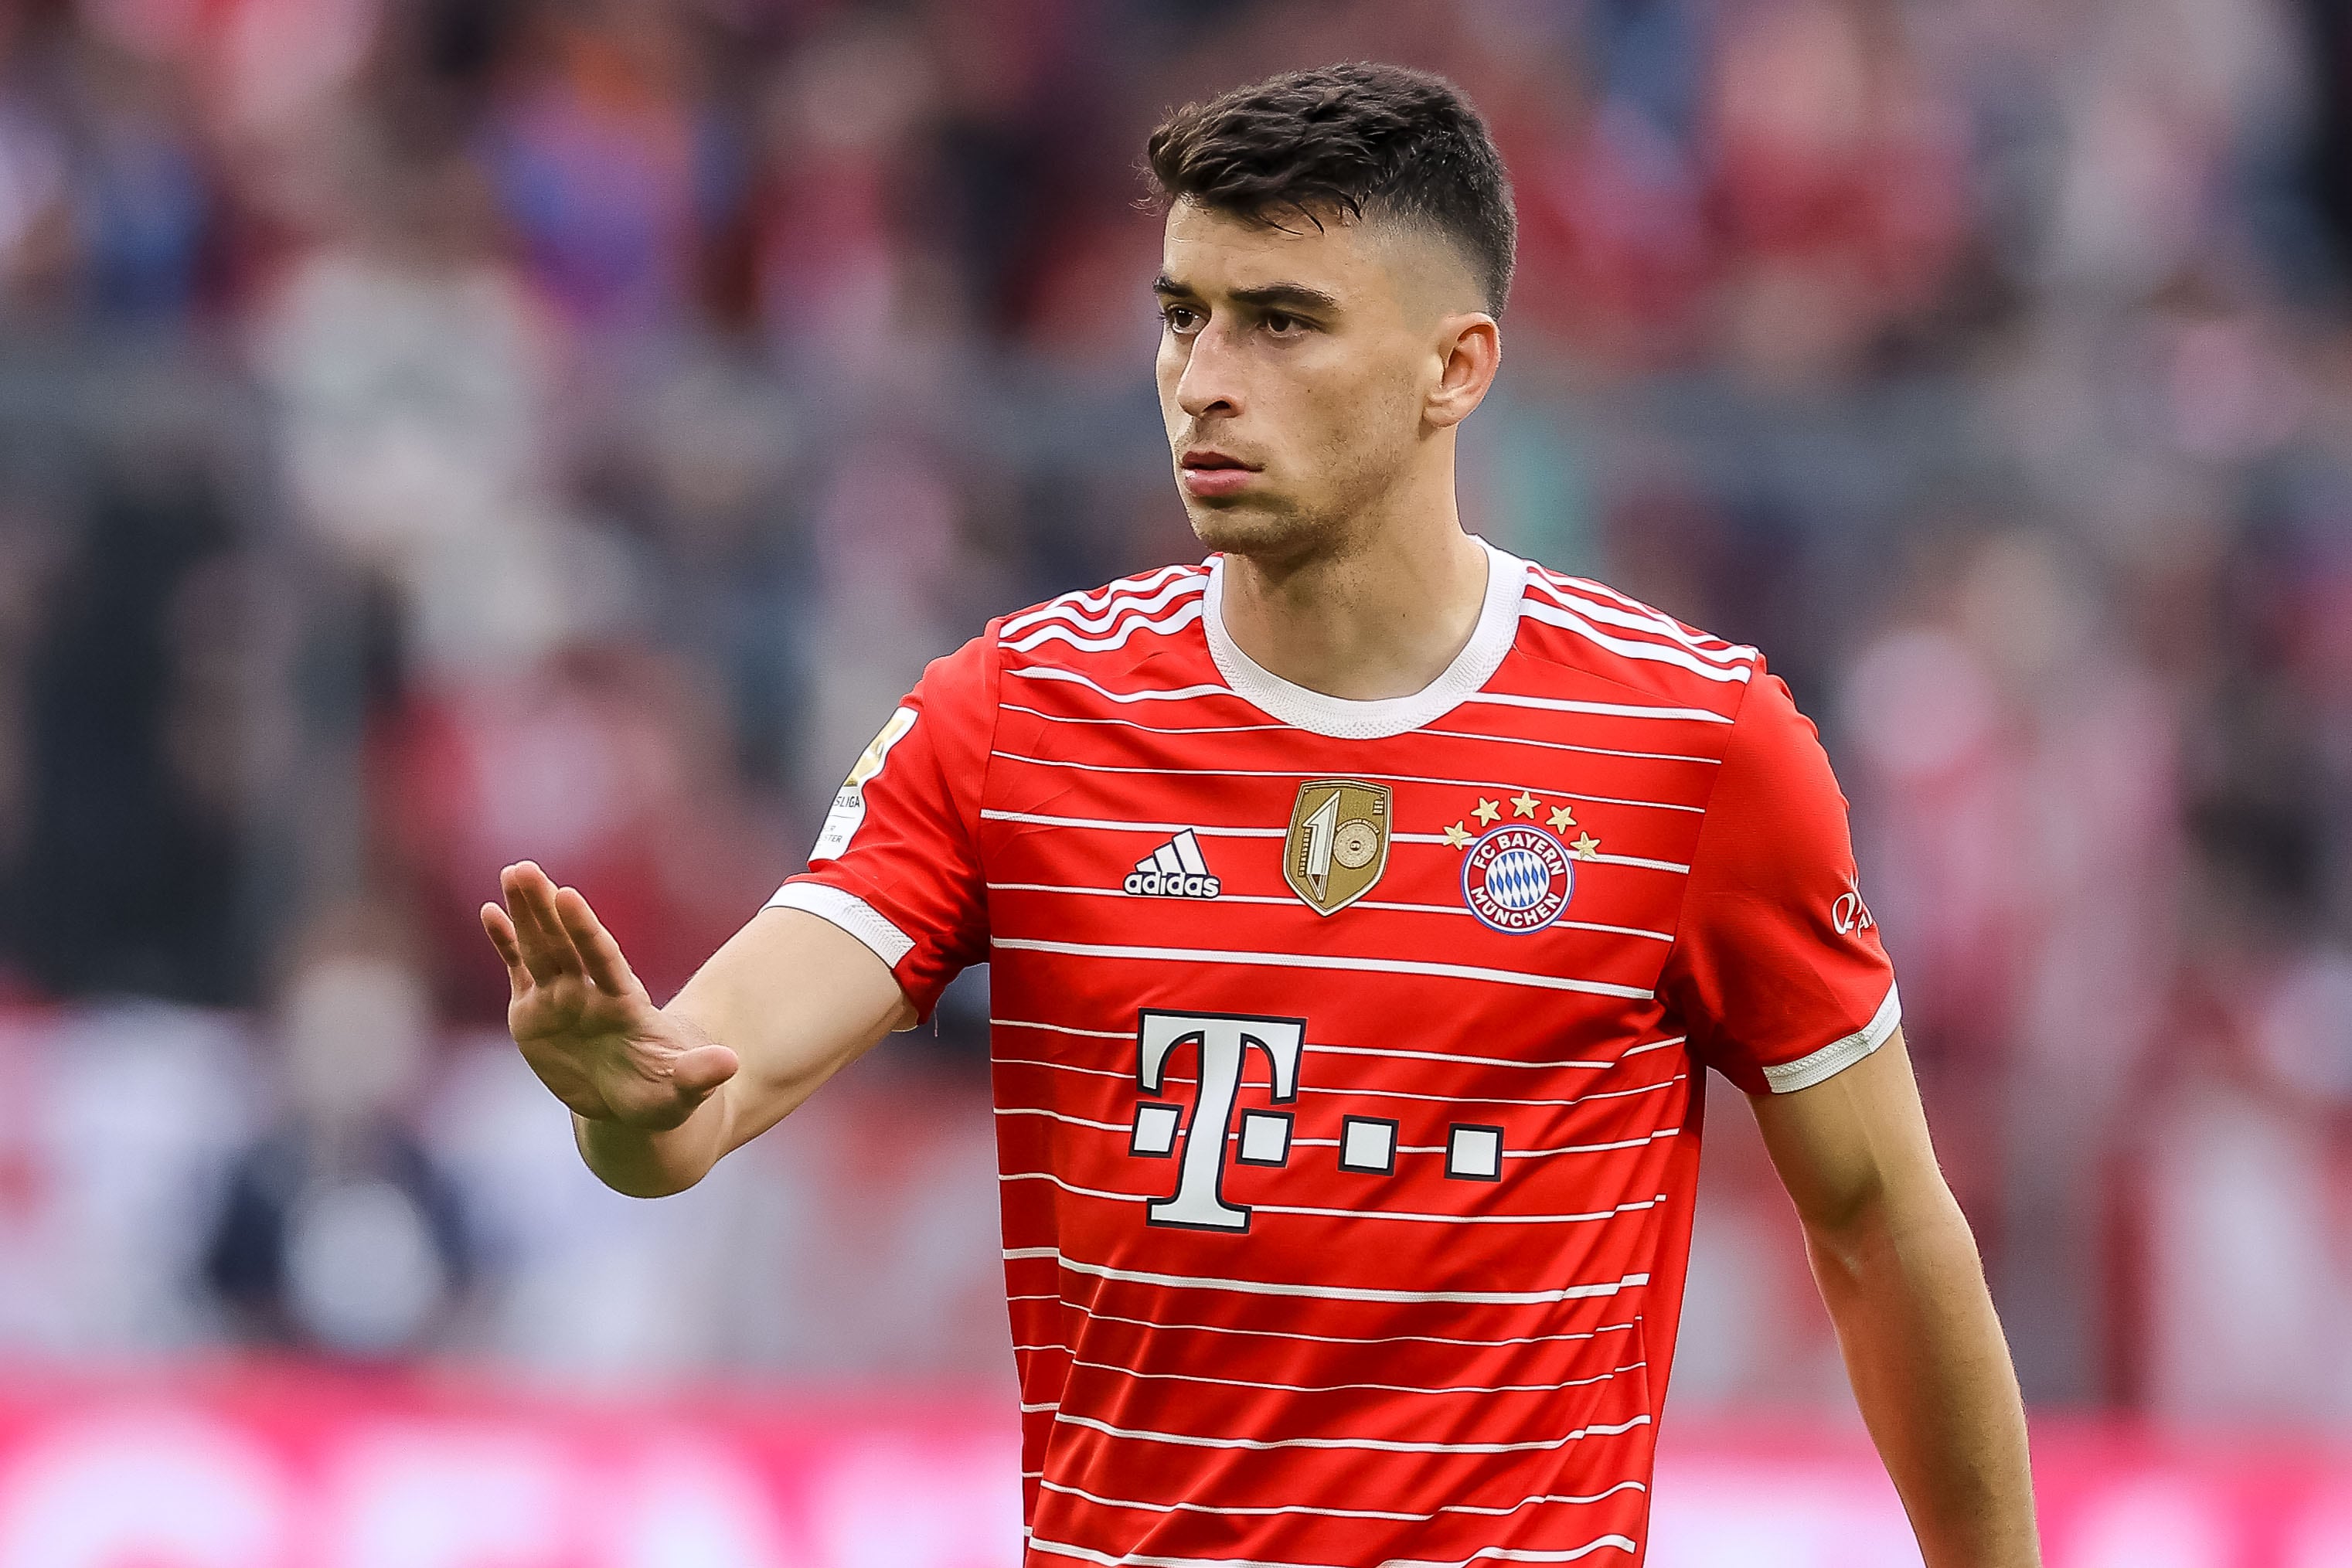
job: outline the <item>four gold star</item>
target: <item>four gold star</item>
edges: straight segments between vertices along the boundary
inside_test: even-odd
[[[1589,862],[1597,860],[1601,841],[1585,831],[1568,846],[1576,858]],[[1524,788],[1517,796],[1509,798],[1516,817],[1531,818],[1538,816],[1542,802]],[[1443,828],[1443,840],[1450,848],[1464,849],[1472,841],[1474,834],[1462,821]],[[1549,823],[1553,832],[1564,834],[1569,828],[1580,827],[1570,806],[1562,805],[1549,811]],[[1502,814],[1500,802],[1481,798],[1470,814],[1485,825],[1492,825]]]

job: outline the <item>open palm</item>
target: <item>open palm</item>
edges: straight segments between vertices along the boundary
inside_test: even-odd
[[[504,904],[486,902],[480,912],[484,928],[507,967],[510,979],[509,1030],[529,1064],[563,1103],[582,1116],[656,1131],[677,1126],[736,1071],[735,1052],[707,1040],[654,1006],[616,945],[577,889],[557,886],[534,862],[507,866],[500,878]]]

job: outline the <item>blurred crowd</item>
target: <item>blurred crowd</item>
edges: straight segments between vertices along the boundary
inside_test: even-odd
[[[1277,68],[1370,56],[1443,69],[1486,112],[1516,177],[1523,239],[1502,383],[1465,434],[1465,514],[1494,539],[1762,648],[1821,725],[1842,777],[1947,1166],[1976,1227],[2034,1399],[2352,1425],[2352,27],[2332,0],[15,0],[0,7],[0,1354],[119,1358],[259,1342],[371,1359],[435,1351],[551,1370],[1004,1377],[982,1043],[985,976],[691,1196],[648,1208],[599,1190],[498,1029],[505,990],[473,915],[503,862],[529,853],[590,894],[659,997],[798,866],[831,787],[919,667],[1003,609],[1197,551],[1171,486],[1150,379],[1158,219],[1139,204],[1141,141],[1168,107]],[[1769,1172],[1730,1115],[1717,1117],[1679,1387],[1727,1401],[1835,1397],[1835,1360]]]

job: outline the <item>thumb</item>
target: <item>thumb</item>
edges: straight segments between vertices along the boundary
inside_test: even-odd
[[[698,1099],[709,1094],[737,1073],[740,1062],[735,1051],[725,1046],[713,1043],[692,1047],[672,1059],[669,1076],[673,1084],[681,1093]]]

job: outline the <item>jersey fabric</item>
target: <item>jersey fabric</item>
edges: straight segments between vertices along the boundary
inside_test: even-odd
[[[1428,689],[1393,701],[1340,701],[1282,681],[1241,653],[1218,619],[1223,559],[1170,568],[1009,616],[929,670],[844,784],[809,869],[773,901],[830,919],[877,952],[922,1013],[961,967],[988,961],[1006,1281],[1022,1401],[1028,1563],[1329,1568],[1642,1560],[1653,1458],[1689,1250],[1705,1066],[1754,1094],[1803,1089],[1876,1050],[1899,1019],[1892,970],[1856,887],[1844,806],[1813,729],[1754,650],[1700,633],[1598,584],[1544,570],[1488,546],[1488,590],[1468,645]]]

